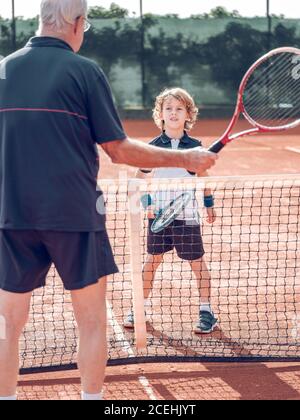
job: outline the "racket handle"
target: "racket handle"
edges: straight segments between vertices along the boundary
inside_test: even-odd
[[[215,153],[219,153],[224,147],[226,145],[221,142],[222,141],[218,141],[216,142],[209,147],[208,151]]]

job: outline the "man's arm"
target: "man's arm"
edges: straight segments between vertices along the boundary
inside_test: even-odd
[[[184,168],[189,171],[198,173],[203,172],[213,166],[218,156],[200,147],[186,150],[173,150],[160,148],[150,145],[144,144],[143,142],[126,138],[125,140],[118,140],[100,145],[115,164],[125,164],[131,166],[140,168],[175,167]]]

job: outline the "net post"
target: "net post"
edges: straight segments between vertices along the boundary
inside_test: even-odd
[[[140,181],[132,179],[128,181],[129,219],[129,239],[130,251],[131,273],[133,307],[135,326],[135,335],[137,351],[145,350],[147,346],[147,337],[146,320],[144,304],[143,275],[141,246],[141,239],[140,235],[142,231],[140,199]]]

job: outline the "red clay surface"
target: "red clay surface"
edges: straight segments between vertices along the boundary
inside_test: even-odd
[[[234,364],[213,363],[209,364],[181,364],[158,364],[112,367],[108,367],[105,385],[105,400],[112,400],[236,400],[298,400],[300,396],[300,363]],[[25,376],[21,378],[19,392],[19,399],[44,400],[80,400],[80,381],[78,371],[53,374]]]
[[[300,399],[300,363],[240,364],[164,364],[108,367],[105,385],[106,400],[147,400],[151,399],[166,400],[204,400],[208,399],[219,400],[296,400]],[[300,162],[300,129],[274,136],[267,135],[242,139],[230,144],[221,152],[217,164],[210,172],[210,176],[231,176],[265,174],[299,174]],[[79,373],[76,371],[53,374],[24,376],[20,378],[19,399],[51,399],[79,399],[80,391]],[[212,121],[200,121],[190,135],[203,140],[205,147],[222,135],[229,121]],[[152,121],[123,121],[128,136],[147,142],[159,133]],[[100,179],[132,177],[136,170],[125,166],[113,165],[102,150]],[[242,123],[238,130],[248,127]],[[147,380],[147,386],[143,378]]]

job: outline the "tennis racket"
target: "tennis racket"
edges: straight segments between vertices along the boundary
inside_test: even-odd
[[[191,193],[185,192],[170,202],[170,204],[160,211],[158,215],[153,222],[151,226],[151,231],[154,233],[159,233],[173,222],[184,210],[190,201],[191,199]]]
[[[226,144],[238,138],[263,133],[272,133],[294,128],[300,124],[300,49],[285,47],[273,50],[262,57],[252,65],[245,75],[240,85],[238,95],[236,108],[232,119],[226,131],[223,136],[210,146],[209,151],[216,153],[220,152]],[[242,113],[245,118],[252,126],[252,128],[232,135],[233,129]]]

